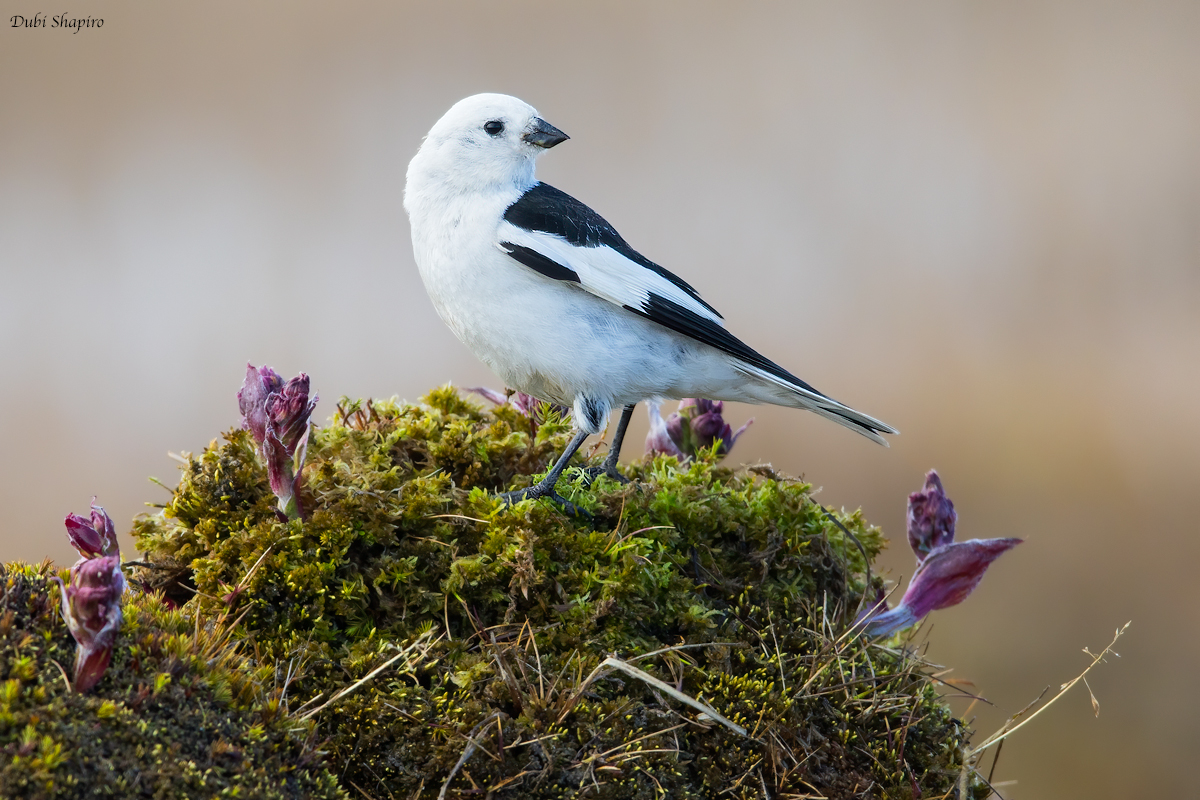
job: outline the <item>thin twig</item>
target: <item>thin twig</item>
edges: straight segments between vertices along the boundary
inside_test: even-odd
[[[1093,660],[1081,674],[1061,686],[1059,692],[1023,721],[1009,729],[1007,724],[971,751],[970,756],[975,757],[989,747],[1002,741],[1030,722],[1052,705],[1079,682],[1083,680],[1087,673],[1101,661],[1110,652],[1117,641],[1125,632],[1131,623],[1127,622],[1124,626],[1116,631],[1110,644],[1099,654],[1093,656]]]
[[[491,524],[488,520],[457,514],[432,514],[425,517],[427,519],[446,518],[459,519],[477,522],[485,524]]]
[[[507,716],[503,711],[497,711],[490,715],[478,724],[467,737],[468,743],[455,766],[454,766],[444,782],[438,795],[438,800],[443,800],[454,777],[480,746],[474,737],[494,720],[498,720],[502,715]]]
[[[745,647],[745,643],[735,642],[707,642],[700,643],[677,645],[663,648],[627,659],[630,663],[667,652],[695,648],[722,646]]]
[[[327,707],[356,691],[399,659],[410,656],[419,649],[428,649],[429,640],[432,634],[432,629],[422,634],[411,644],[401,649],[399,653],[350,686],[344,689],[321,705],[305,713],[297,719],[301,721],[307,720]]]
[[[821,503],[816,503],[828,519],[834,523],[839,529],[855,543],[863,557],[865,566],[866,576],[865,586],[863,595],[860,597],[859,604],[855,611],[856,617],[861,608],[866,596],[870,591],[872,578],[870,559],[864,546],[858,538],[827,509]]]
[[[68,693],[73,690],[70,678],[68,676],[66,671],[58,661],[54,659],[50,659],[53,664],[57,667],[66,685]]]
[[[579,687],[558,718],[560,724],[577,702],[586,688],[606,669],[614,669],[643,681],[679,701],[693,707],[742,736],[748,736],[745,728],[729,720],[703,701],[695,699],[636,667],[614,657],[608,657],[597,667]]]

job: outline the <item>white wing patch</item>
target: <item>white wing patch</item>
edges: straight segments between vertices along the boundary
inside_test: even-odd
[[[501,242],[510,242],[533,250],[576,273],[583,289],[616,305],[647,310],[650,293],[669,300],[722,327],[722,320],[697,300],[667,279],[635,262],[607,246],[583,247],[574,245],[558,235],[522,228],[502,220],[498,229],[498,248]]]

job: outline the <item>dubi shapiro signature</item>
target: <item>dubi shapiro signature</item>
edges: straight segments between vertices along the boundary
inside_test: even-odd
[[[18,28],[22,27],[29,28],[55,28],[72,29],[75,34],[85,28],[99,28],[103,26],[105,21],[101,18],[86,17],[72,17],[68,14],[64,13],[50,17],[41,12],[38,12],[31,16],[17,14],[10,17],[11,27]]]

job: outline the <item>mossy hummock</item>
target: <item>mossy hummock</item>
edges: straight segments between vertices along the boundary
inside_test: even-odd
[[[720,466],[713,451],[686,464],[664,456],[628,465],[629,486],[568,470],[558,490],[594,519],[568,517],[546,500],[502,506],[493,493],[532,484],[570,435],[567,423],[545,409],[534,420],[506,404],[487,412],[445,387],[416,403],[342,401],[331,425],[311,432],[301,500],[308,518],[280,522],[265,470],[246,431],[233,430],[187,461],[180,483],[161,513],[138,519],[134,532],[150,566],[135,571],[131,580],[175,602],[191,620],[225,619],[260,687],[288,687],[273,705],[280,717],[314,728],[340,786],[356,796],[410,798],[580,798],[937,797],[955,791],[968,734],[937,694],[920,661],[904,651],[874,643],[849,630],[865,596],[874,597],[880,580],[867,587],[868,563],[883,546],[883,536],[857,513],[836,515],[855,542],[811,499],[809,486],[763,468],[735,471]],[[596,670],[610,656],[643,671],[728,718],[729,726],[622,670]],[[374,673],[398,648],[410,647],[404,669]],[[127,664],[131,636],[122,631],[112,672]]]

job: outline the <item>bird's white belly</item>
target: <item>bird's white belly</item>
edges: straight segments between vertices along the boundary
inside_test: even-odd
[[[570,405],[579,394],[606,399],[615,406],[655,396],[681,397],[694,392],[699,384],[708,384],[704,368],[697,372],[697,345],[572,284],[549,279],[519,263],[493,246],[489,252],[452,248],[418,257],[423,280],[438,313],[460,340],[495,371],[507,386],[553,402]],[[732,370],[722,370],[721,383],[735,377]]]

